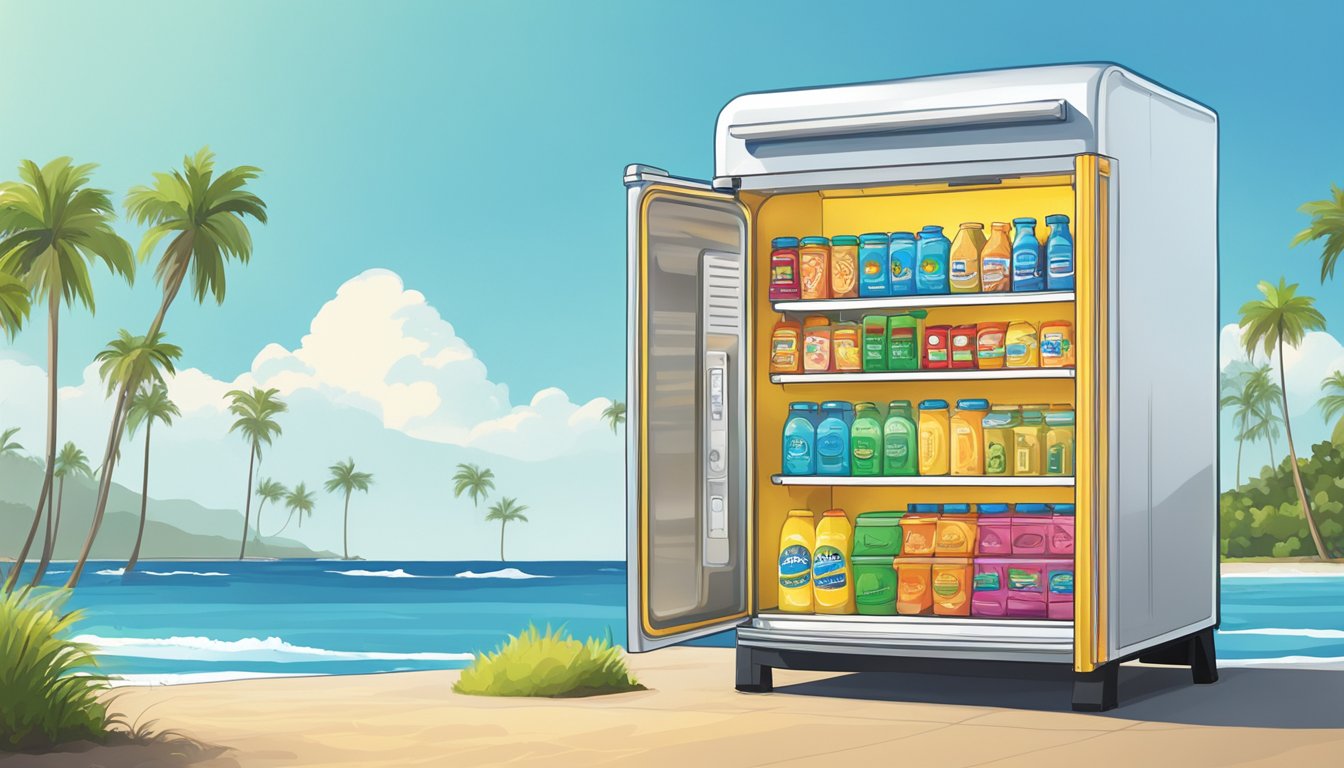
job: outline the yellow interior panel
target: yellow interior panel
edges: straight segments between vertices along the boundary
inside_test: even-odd
[[[754,359],[755,515],[757,535],[757,611],[776,608],[778,534],[789,509],[808,508],[819,514],[827,508],[842,507],[853,516],[865,511],[903,508],[911,502],[949,503],[1022,502],[1067,503],[1074,500],[1074,488],[865,487],[775,486],[770,476],[780,471],[781,435],[790,401],[871,400],[885,406],[890,400],[955,399],[978,397],[997,403],[1075,403],[1075,382],[1070,379],[1028,380],[880,382],[773,384],[768,375],[771,331],[779,317],[768,300],[770,240],[780,236],[860,234],[868,232],[917,231],[929,224],[941,225],[951,240],[962,222],[975,221],[985,225],[1024,216],[1037,218],[1037,236],[1043,238],[1049,233],[1043,218],[1056,212],[1076,218],[1073,175],[1016,179],[977,186],[924,185],[780,194],[748,202],[755,211],[752,313]],[[1073,303],[1041,303],[990,307],[932,308],[925,323],[952,325],[995,321],[1076,319]],[[860,321],[863,311],[830,316],[848,321]],[[1078,440],[1083,442],[1085,427],[1079,422]],[[895,314],[896,310],[881,310],[871,314]]]

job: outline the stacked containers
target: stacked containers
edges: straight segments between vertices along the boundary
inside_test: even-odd
[[[893,559],[901,553],[901,512],[870,512],[861,514],[856,519],[853,548],[853,562],[855,578],[855,594],[857,613],[865,615],[895,615],[897,611],[897,573],[893,567]]]

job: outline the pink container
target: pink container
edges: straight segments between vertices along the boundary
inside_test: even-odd
[[[976,558],[974,565],[973,588],[971,606],[971,615],[979,617],[1004,617],[1007,612],[1007,590],[1006,571],[1009,560],[997,558]]]
[[[1072,561],[1054,561],[1047,567],[1047,588],[1048,618],[1052,620],[1074,620],[1074,604],[1073,593],[1074,573]],[[979,576],[977,571],[977,586]]]
[[[1015,560],[1005,565],[1007,594],[1006,599],[1006,615],[1023,618],[1046,618],[1048,614],[1046,587],[1047,562],[1042,560]]]
[[[1008,505],[1004,504],[998,505],[981,504],[979,508],[979,512],[976,548],[976,554],[980,556],[1004,556],[1012,554],[1012,535],[1011,531],[1012,515],[1007,513]]]
[[[1049,554],[1053,556],[1072,556],[1074,552],[1074,536],[1075,524],[1073,515],[1064,515],[1056,514],[1051,517],[1050,530],[1047,545]]]
[[[1045,509],[1043,504],[1035,505],[1019,504],[1012,520],[1012,555],[1046,555],[1048,550],[1048,544],[1053,518]],[[1025,513],[1023,512],[1034,511],[1038,506],[1043,514]]]

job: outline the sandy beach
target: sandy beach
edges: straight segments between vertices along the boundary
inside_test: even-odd
[[[1191,686],[1187,669],[1127,667],[1122,672],[1120,709],[1096,716],[1071,713],[1067,682],[872,674],[858,675],[777,672],[775,694],[740,694],[732,689],[733,652],[727,649],[674,648],[631,657],[632,669],[650,690],[599,698],[560,700],[496,699],[462,696],[450,692],[456,672],[422,672],[361,676],[268,679],[116,690],[113,705],[129,722],[149,722],[191,739],[144,746],[127,745],[40,756],[0,756],[0,766],[209,766],[561,766],[806,766],[829,754],[855,765],[902,763],[926,766],[1020,766],[1027,768],[1154,765],[1241,766],[1329,764],[1344,750],[1344,713],[1337,708],[1344,674],[1285,669],[1227,669],[1216,686]]]

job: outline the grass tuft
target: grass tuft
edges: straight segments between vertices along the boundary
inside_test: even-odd
[[[21,590],[0,599],[0,751],[31,751],[44,749],[59,743],[80,740],[101,741],[107,725],[107,710],[100,697],[108,690],[106,677],[90,673],[97,665],[89,647],[68,640],[71,626],[82,618],[78,612],[61,612],[66,593],[60,590],[37,593]]]
[[[622,648],[613,644],[610,636],[578,641],[562,628],[540,631],[533,625],[507,641],[493,653],[479,654],[452,687],[456,693],[491,696],[576,697],[625,692],[644,689],[627,669]]]

